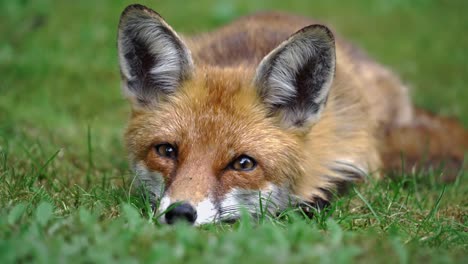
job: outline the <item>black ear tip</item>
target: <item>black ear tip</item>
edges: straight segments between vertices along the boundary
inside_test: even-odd
[[[296,34],[304,34],[317,35],[322,36],[329,39],[330,41],[334,42],[335,38],[333,33],[331,30],[331,29],[324,25],[320,24],[314,24],[305,27],[298,31]]]
[[[142,13],[147,13],[147,14],[161,18],[161,16],[156,11],[152,10],[152,9],[140,4],[130,4],[132,5],[128,5],[122,12],[120,21],[122,22],[122,19],[126,17],[133,12]]]
[[[129,12],[136,11],[150,10],[149,8],[143,5],[139,4],[133,4],[129,5],[123,10],[122,15],[123,16],[129,13]]]

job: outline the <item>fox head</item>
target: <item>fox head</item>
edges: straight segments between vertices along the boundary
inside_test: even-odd
[[[333,35],[326,27],[319,25],[308,26],[294,34],[269,53],[257,66],[221,67],[206,65],[193,59],[188,46],[182,39],[156,12],[139,5],[133,5],[124,10],[120,21],[118,35],[118,50],[123,89],[132,106],[132,113],[125,137],[131,161],[139,182],[159,205],[158,211],[166,212],[161,221],[171,224],[179,219],[184,219],[195,225],[216,221],[237,219],[243,208],[253,214],[259,213],[260,208],[274,213],[301,200],[296,194],[298,179],[303,178],[306,172],[303,166],[305,136],[319,120],[324,108],[335,73],[335,47]]]

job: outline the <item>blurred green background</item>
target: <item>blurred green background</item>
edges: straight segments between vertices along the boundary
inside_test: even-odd
[[[28,166],[60,150],[58,158],[61,164],[55,173],[72,182],[83,183],[91,161],[98,178],[104,175],[129,175],[122,135],[129,112],[129,106],[121,94],[116,45],[117,24],[122,10],[133,1],[89,0],[74,1],[68,0],[0,0],[0,146],[9,150],[11,159],[18,165]],[[412,89],[412,95],[416,104],[442,114],[459,117],[466,126],[468,122],[468,91],[465,87],[468,80],[468,20],[466,16],[468,1],[414,0],[301,1],[297,0],[253,1],[200,0],[196,1],[171,0],[167,1],[139,1],[160,13],[176,31],[189,34],[213,29],[242,15],[261,10],[281,10],[312,17],[331,25],[339,34],[361,47],[377,60],[395,70]],[[91,157],[90,148],[95,153]]]
[[[126,104],[122,102],[120,92],[115,39],[118,19],[122,9],[133,1],[98,1],[0,0],[0,117],[4,128],[6,123],[34,127],[40,129],[47,128],[62,131],[61,135],[74,134],[79,123],[91,123],[100,129],[120,127],[125,117]],[[468,20],[466,16],[468,1],[419,0],[407,1],[403,0],[315,1],[268,1],[264,0],[250,1],[211,1],[207,0],[191,1],[174,0],[170,1],[139,1],[159,12],[177,31],[191,33],[205,31],[225,23],[241,15],[260,10],[282,10],[317,18],[331,25],[341,34],[363,48],[377,60],[389,66],[402,76],[403,80],[412,87],[414,101],[419,105],[444,114],[458,116],[468,125],[468,92],[465,88],[468,80]]]
[[[122,135],[130,108],[121,93],[116,46],[116,34],[119,17],[122,11],[132,1],[103,1],[0,0],[0,146],[9,150],[13,160],[26,166],[60,149],[59,158],[64,161],[56,172],[72,182],[84,183],[83,171],[91,161],[90,148],[94,153],[92,159],[93,167],[99,175],[129,175]],[[283,0],[269,1],[219,1],[207,0],[191,1],[174,0],[170,1],[140,1],[158,12],[179,32],[194,33],[209,30],[226,23],[242,15],[261,10],[282,10],[313,17],[331,25],[341,35],[365,49],[372,57],[395,70],[412,89],[412,95],[416,104],[442,114],[460,118],[464,124],[468,124],[468,91],[465,87],[468,80],[468,20],[466,16],[468,1],[419,0],[409,1],[400,0],[316,1]]]
[[[427,175],[405,175],[394,181],[387,178],[381,182],[361,184],[348,195],[333,204],[333,218],[326,222],[322,219],[278,221],[271,225],[249,226],[247,220],[234,227],[214,225],[205,229],[170,228],[154,225],[141,200],[131,196],[128,190],[132,177],[123,145],[122,136],[129,112],[129,106],[121,95],[116,46],[117,23],[122,10],[132,1],[98,0],[0,0],[0,259],[2,263],[33,262],[62,263],[66,260],[88,262],[152,262],[163,259],[167,263],[209,262],[219,258],[225,263],[261,261],[271,263],[297,262],[348,263],[352,261],[409,263],[418,262],[467,263],[467,179],[461,175],[455,183],[446,186],[437,182],[438,172]],[[210,0],[186,1],[179,0],[161,1],[139,1],[156,10],[179,32],[194,33],[213,29],[242,15],[261,10],[282,10],[316,18],[332,26],[338,33],[367,51],[372,57],[396,71],[411,88],[414,101],[417,105],[445,115],[455,116],[468,126],[468,17],[468,0],[358,0],[354,1],[244,0],[240,1]]]
[[[0,133],[7,137],[23,133],[25,138],[48,140],[60,145],[69,145],[86,139],[86,129],[89,124],[102,148],[120,144],[120,136],[127,117],[128,107],[121,95],[115,38],[118,20],[123,8],[134,1],[88,0],[75,1],[29,0],[0,0]],[[336,0],[318,1],[280,0],[272,1],[262,0],[250,1],[202,0],[194,1],[172,0],[168,1],[139,1],[159,12],[179,32],[194,33],[212,29],[242,15],[261,10],[283,10],[316,18],[327,23],[343,36],[362,47],[373,57],[395,70],[412,89],[412,95],[416,104],[440,113],[461,118],[464,124],[468,125],[468,90],[466,86],[468,79],[468,20],[466,16],[468,1],[432,0],[375,0],[341,1]],[[118,147],[115,155],[123,156]]]

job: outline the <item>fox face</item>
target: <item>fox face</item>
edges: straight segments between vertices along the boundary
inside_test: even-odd
[[[235,67],[208,65],[193,59],[189,47],[167,23],[155,12],[143,6],[132,5],[123,12],[119,25],[118,42],[119,58],[123,89],[132,106],[132,114],[125,136],[131,163],[136,174],[137,182],[145,188],[160,212],[166,212],[161,221],[170,224],[182,219],[196,225],[216,221],[232,220],[238,218],[243,208],[253,215],[260,213],[260,209],[273,213],[306,200],[303,194],[301,183],[305,177],[310,177],[306,159],[310,158],[304,146],[310,139],[309,132],[320,119],[326,104],[335,73],[335,48],[333,35],[326,27],[319,25],[309,26],[295,33],[264,57],[258,65],[243,65]]]
[[[266,118],[266,113],[257,100],[251,86],[239,79],[239,83],[226,83],[222,71],[215,75],[208,74],[199,80],[187,81],[176,94],[170,96],[155,109],[140,111],[134,114],[126,135],[128,147],[135,161],[135,166],[140,182],[149,187],[148,191],[154,192],[154,197],[161,197],[160,210],[164,210],[174,202],[185,202],[197,211],[196,224],[209,222],[216,218],[226,220],[237,216],[242,206],[246,206],[252,213],[256,213],[260,195],[265,195],[260,199],[269,200],[270,210],[279,210],[289,205],[288,191],[291,178],[301,174],[298,167],[290,164],[299,164],[298,142],[300,138],[295,138],[275,126],[273,120]],[[172,222],[171,218],[165,217],[163,221]]]

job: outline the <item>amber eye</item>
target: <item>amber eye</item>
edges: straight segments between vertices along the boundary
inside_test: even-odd
[[[176,159],[177,157],[177,148],[172,145],[168,143],[162,143],[164,144],[159,144],[155,146],[155,149],[159,156],[172,159]]]
[[[239,171],[249,171],[253,170],[256,166],[257,165],[256,161],[252,158],[246,155],[241,155],[231,163],[230,167],[234,170]]]

